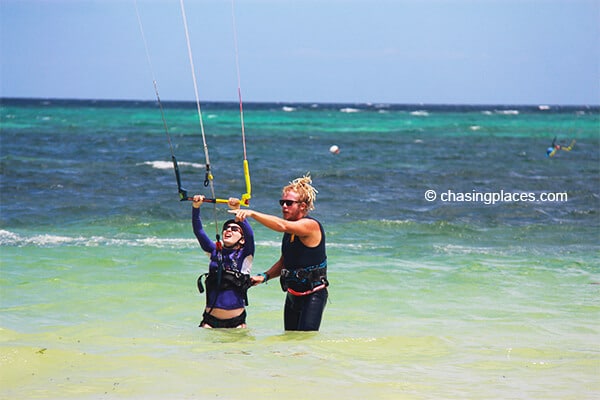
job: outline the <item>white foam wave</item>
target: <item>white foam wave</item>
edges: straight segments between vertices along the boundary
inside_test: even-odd
[[[164,161],[161,160],[157,161],[146,161],[142,163],[136,165],[148,165],[153,168],[163,170],[168,169],[172,169],[173,165],[172,161]],[[200,169],[205,168],[205,164],[198,163],[184,162],[178,162],[178,166],[185,166],[194,168],[198,168]]]
[[[125,238],[98,236],[69,236],[46,234],[28,236],[0,229],[0,247],[4,246],[11,247],[23,247],[32,246],[50,248],[66,246],[77,247],[142,247],[176,249],[190,249],[198,248],[198,241],[194,238],[131,237]],[[256,245],[261,247],[274,248],[279,248],[282,242],[266,240],[260,241],[256,240]],[[328,246],[332,248],[341,248],[360,249],[364,247],[359,244],[350,244],[328,243]]]
[[[472,254],[495,255],[502,255],[502,252],[499,251],[492,248],[482,247],[466,246],[447,244],[449,245],[434,245],[433,248],[438,252],[446,254]]]
[[[411,115],[416,116],[429,116],[429,112],[428,112],[424,110],[418,110],[410,113]]]
[[[0,230],[0,246],[12,246],[21,247],[28,246],[51,247],[65,246],[86,247],[113,246],[140,247],[171,248],[188,248],[197,246],[197,241],[192,238],[188,239],[147,237],[139,238],[113,238],[101,236],[92,236],[88,237],[80,236],[75,236],[71,237],[67,236],[47,234],[29,236],[25,236],[12,232],[4,230]]]
[[[355,108],[347,107],[339,110],[340,112],[347,113],[355,113],[360,112],[360,110]]]
[[[281,242],[276,241],[264,240],[262,241],[256,240],[255,243],[256,246],[273,248],[277,248],[281,246]]]
[[[296,110],[296,108],[294,107],[287,106],[283,106],[282,109],[285,112],[292,112]]]

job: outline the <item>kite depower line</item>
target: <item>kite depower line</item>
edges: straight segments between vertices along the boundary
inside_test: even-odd
[[[216,198],[213,182],[214,178],[212,174],[210,161],[198,91],[196,76],[185,10],[184,1],[180,0],[180,5],[185,34],[194,90],[200,129],[202,137],[205,159],[205,167],[206,169],[204,183],[204,187],[210,187],[212,198],[204,198],[203,202],[212,203],[219,203],[228,204],[228,199]],[[158,89],[157,81],[154,74],[149,50],[137,4],[137,0],[134,0],[135,7],[138,23],[143,41],[147,59],[152,75],[153,85],[162,120],[163,125],[169,146],[171,158],[175,175],[180,201],[190,201],[194,199],[188,195],[188,191],[182,186],[181,174],[175,154],[173,145]],[[240,204],[244,206],[249,206],[249,202],[251,198],[251,187],[250,172],[247,154],[241,85],[235,18],[234,0],[232,0],[232,21],[234,33],[235,60],[236,66],[238,88],[237,88],[239,103],[241,128],[243,151],[243,170],[246,192],[241,195]]]

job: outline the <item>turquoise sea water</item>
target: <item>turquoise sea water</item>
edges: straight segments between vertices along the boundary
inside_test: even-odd
[[[190,203],[178,201],[168,144],[158,109],[155,103],[2,99],[1,106],[0,213],[0,398],[56,399],[207,399],[321,398],[442,399],[595,399],[600,394],[600,110],[596,107],[457,106],[334,104],[246,104],[245,113],[248,157],[253,185],[252,208],[278,215],[281,186],[310,170],[318,195],[314,216],[325,224],[328,242],[330,298],[319,333],[284,332],[282,318],[284,296],[276,282],[250,289],[247,330],[202,330],[197,328],[204,303],[194,284],[209,263],[192,234]],[[211,102],[202,107],[217,196],[240,196],[244,191],[238,105]],[[204,155],[195,104],[166,103],[166,115],[185,187],[192,193],[209,194],[204,185]],[[279,257],[280,235],[253,223],[258,238],[254,272],[263,272]],[[555,135],[565,143],[576,140],[574,149],[547,159],[545,152]],[[206,220],[228,218],[224,208],[202,210]],[[335,143],[342,151],[334,156],[327,150]],[[436,192],[433,202],[425,199],[428,190]]]

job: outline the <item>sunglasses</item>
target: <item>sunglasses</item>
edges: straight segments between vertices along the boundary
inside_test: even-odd
[[[231,230],[233,232],[242,233],[242,231],[240,227],[232,224],[233,225],[229,225],[222,230],[224,231]]]
[[[295,203],[301,203],[300,201],[290,200],[282,200],[284,199],[280,200],[279,201],[280,206],[286,205],[288,207]]]

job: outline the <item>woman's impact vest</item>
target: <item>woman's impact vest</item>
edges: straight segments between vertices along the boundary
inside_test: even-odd
[[[249,275],[238,271],[227,269],[222,269],[219,275],[219,271],[211,270],[210,272],[200,275],[197,281],[197,285],[200,293],[204,293],[204,287],[202,283],[202,278],[205,278],[206,289],[210,292],[220,292],[226,290],[235,290],[244,300],[245,305],[248,305],[247,291],[253,285]]]

